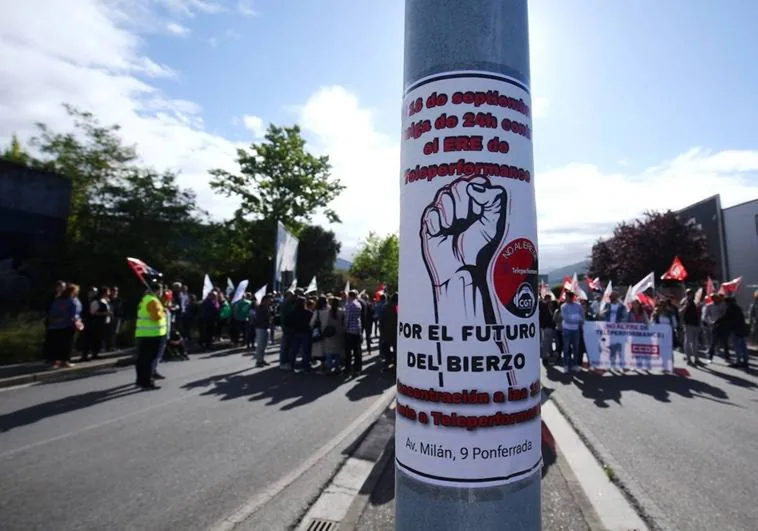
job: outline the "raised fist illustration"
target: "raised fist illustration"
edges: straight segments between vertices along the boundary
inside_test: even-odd
[[[491,261],[501,242],[505,231],[507,211],[507,194],[505,188],[493,185],[487,177],[477,176],[470,178],[460,178],[438,190],[433,202],[427,206],[422,215],[420,234],[425,263],[435,294],[435,306],[440,293],[448,289],[451,282],[463,282],[470,293],[472,307],[483,310],[486,323],[495,323],[495,316],[492,295],[488,290],[487,275]]]

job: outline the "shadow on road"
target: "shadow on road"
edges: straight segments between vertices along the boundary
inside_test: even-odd
[[[670,395],[673,393],[686,398],[705,398],[740,407],[726,401],[728,397],[727,393],[722,389],[696,379],[664,374],[619,374],[601,375],[590,372],[583,372],[567,375],[554,368],[550,368],[547,372],[549,380],[567,383],[575,383],[585,398],[592,399],[597,407],[608,408],[611,401],[621,405],[623,392],[633,392],[648,395],[661,402],[671,402]]]
[[[282,371],[273,365],[272,367],[250,373],[252,368],[193,381],[183,385],[184,390],[208,387],[200,396],[217,396],[221,401],[245,398],[251,401],[264,401],[267,406],[281,405],[281,410],[290,410],[309,403],[343,386],[347,387],[346,396],[352,401],[357,401],[367,397],[381,394],[384,390],[394,384],[394,378],[380,376],[376,370],[369,370],[357,378],[349,379],[341,375],[324,375],[309,373]]]
[[[758,387],[758,384],[754,381],[748,380],[739,376],[716,370],[712,365],[706,367],[706,371],[712,375],[725,380],[730,384],[740,387],[754,389]]]
[[[28,425],[47,418],[81,409],[112,400],[143,392],[130,383],[104,390],[87,392],[82,394],[69,396],[61,399],[31,406],[0,416],[0,432],[6,432],[18,427]]]

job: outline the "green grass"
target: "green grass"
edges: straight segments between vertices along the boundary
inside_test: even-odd
[[[40,314],[30,313],[26,313],[15,316],[0,318],[0,364],[9,364],[43,359],[42,349],[44,338],[44,329],[43,318]]]

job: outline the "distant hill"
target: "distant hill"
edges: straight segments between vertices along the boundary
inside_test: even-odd
[[[352,263],[348,261],[341,258],[337,258],[334,265],[335,270],[347,271],[351,268]]]
[[[548,283],[552,285],[560,283],[565,276],[572,276],[575,272],[579,275],[586,273],[590,264],[590,260],[583,260],[583,261],[567,265],[548,272]]]

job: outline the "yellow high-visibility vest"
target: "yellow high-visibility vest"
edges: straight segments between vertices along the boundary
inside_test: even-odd
[[[135,338],[146,337],[162,337],[167,335],[167,319],[164,311],[161,318],[157,321],[153,319],[148,309],[148,305],[154,301],[161,305],[160,300],[155,296],[151,294],[146,294],[142,299],[138,307],[135,332]]]

